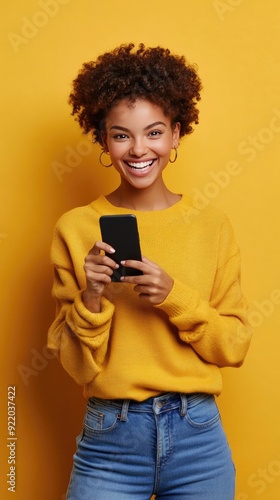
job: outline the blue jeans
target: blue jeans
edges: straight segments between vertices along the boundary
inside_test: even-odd
[[[235,470],[230,451],[221,422],[215,399],[212,395],[197,393],[188,395],[169,393],[139,403],[131,400],[102,400],[92,397],[88,402],[82,434],[77,438],[77,448],[67,496],[67,500],[149,500],[154,493],[157,499],[196,500],[234,500]]]

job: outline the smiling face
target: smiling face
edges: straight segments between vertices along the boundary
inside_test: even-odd
[[[112,108],[105,118],[106,132],[103,139],[104,148],[109,151],[112,163],[120,175],[122,183],[141,189],[146,188],[156,183],[162,183],[162,173],[169,160],[171,149],[178,146],[180,127],[179,123],[172,127],[170,118],[166,116],[161,108],[147,100],[138,100],[132,104],[125,100],[123,100]]]

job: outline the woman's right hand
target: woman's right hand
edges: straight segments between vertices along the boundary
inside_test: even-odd
[[[120,266],[116,262],[107,255],[100,253],[103,251],[112,254],[116,251],[111,246],[103,242],[96,242],[88,254],[85,259],[84,269],[86,276],[87,287],[83,294],[83,302],[88,309],[93,312],[100,312],[100,308],[101,298],[105,288],[111,281],[112,272]]]

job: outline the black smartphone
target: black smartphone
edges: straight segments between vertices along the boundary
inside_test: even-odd
[[[115,250],[114,254],[107,253],[108,256],[118,263],[120,267],[113,272],[112,281],[119,282],[122,276],[129,276],[142,275],[141,271],[131,268],[125,267],[120,264],[121,261],[130,259],[142,261],[137,221],[136,216],[132,214],[123,214],[121,215],[111,215],[101,216],[99,220],[102,238],[103,241],[112,246]]]

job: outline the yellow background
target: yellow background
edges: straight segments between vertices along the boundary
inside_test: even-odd
[[[17,423],[16,499],[25,500],[64,500],[75,447],[75,436],[79,433],[85,404],[80,390],[46,351],[46,334],[54,314],[54,305],[50,295],[52,271],[49,261],[49,249],[55,222],[62,213],[75,206],[86,204],[103,192],[108,192],[116,186],[117,178],[112,170],[104,169],[98,163],[99,150],[81,132],[71,116],[67,101],[71,83],[82,63],[122,43],[131,42],[166,46],[175,52],[185,54],[189,61],[197,63],[204,87],[200,109],[200,124],[191,136],[182,141],[177,163],[168,167],[166,181],[172,190],[195,195],[201,204],[211,202],[228,213],[235,228],[243,259],[243,288],[252,305],[251,322],[257,327],[245,365],[240,370],[224,369],[224,391],[218,402],[237,468],[237,500],[278,500],[280,492],[280,441],[279,354],[280,350],[279,213],[280,63],[279,25],[280,5],[278,0],[259,1],[251,0],[181,0],[167,2],[163,0],[121,1],[101,0],[15,0],[2,6],[1,22],[2,42],[1,98],[1,190],[0,247],[1,269],[1,467],[0,496],[4,499],[13,498],[6,483],[8,470],[7,387],[16,385]]]

